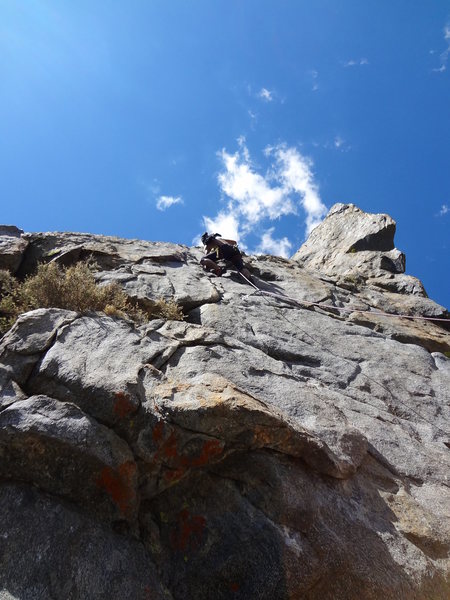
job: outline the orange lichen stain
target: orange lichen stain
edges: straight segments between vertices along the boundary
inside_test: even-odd
[[[173,431],[167,440],[163,445],[161,449],[162,452],[167,459],[171,459],[176,458],[178,453],[177,448],[177,441],[175,433]]]
[[[190,514],[187,509],[183,509],[179,514],[176,529],[172,532],[171,539],[172,548],[183,552],[189,548],[191,550],[195,550],[201,543],[206,524],[206,520],[203,516]]]
[[[129,461],[119,465],[117,471],[111,467],[107,466],[103,468],[97,480],[97,485],[108,493],[123,515],[128,518],[131,514],[136,495],[133,483],[136,470],[135,462]]]
[[[132,485],[134,476],[135,476],[136,470],[137,468],[135,463],[131,461],[126,461],[128,462],[125,462],[120,465],[118,470],[121,476],[127,481],[129,485]]]
[[[167,482],[174,483],[182,478],[190,468],[201,467],[211,462],[223,452],[223,446],[221,442],[217,440],[208,440],[204,442],[199,455],[195,457],[183,456],[178,456],[176,452],[176,440],[174,440],[172,444],[166,447],[164,452],[167,458],[171,458],[175,459],[172,463],[174,468],[165,472],[164,477]]]
[[[213,393],[208,396],[208,404],[214,406],[224,404],[224,399],[223,395],[220,391],[219,393]]]
[[[266,427],[259,426],[255,426],[254,431],[254,439],[257,444],[263,446],[268,445],[274,441],[270,430]]]
[[[167,468],[163,476],[167,483],[172,484],[181,479],[189,469],[204,466],[215,460],[219,456],[223,453],[224,448],[224,444],[218,440],[213,439],[204,441],[197,455],[192,456],[181,454],[179,447],[180,442],[175,431],[161,419],[153,428],[152,433],[153,440],[157,447],[152,459],[152,463],[156,465],[163,463]]]
[[[177,439],[175,433],[172,431],[167,439],[163,441],[165,425],[163,421],[159,421],[153,429],[152,434],[153,440],[159,447],[155,455],[156,460],[162,457],[168,459],[172,459],[177,457]]]
[[[172,390],[173,392],[175,391],[179,392],[180,391],[186,391],[191,388],[191,384],[187,383],[178,383],[177,385],[173,386]]]
[[[124,418],[137,409],[135,407],[129,398],[131,397],[123,392],[116,392],[115,395],[116,399],[113,410],[116,415],[120,418]]]
[[[29,453],[33,453],[41,455],[45,453],[46,449],[45,446],[41,440],[37,439],[33,439],[33,438],[34,437],[30,436],[26,438],[26,442],[27,448]]]
[[[188,459],[188,467],[196,467],[203,466],[207,464],[213,460],[223,452],[223,444],[218,440],[209,440],[205,441],[202,447],[200,455],[196,458]]]
[[[159,421],[153,429],[152,434],[152,435],[154,442],[159,442],[162,440],[164,429],[164,423],[163,421]]]
[[[164,472],[164,477],[166,481],[170,483],[174,483],[180,480],[186,472],[186,469],[180,467],[174,470],[169,470]]]

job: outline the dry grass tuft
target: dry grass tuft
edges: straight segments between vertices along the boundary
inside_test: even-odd
[[[164,298],[160,298],[155,302],[154,307],[152,311],[153,318],[160,318],[168,320],[184,320],[184,315],[182,309],[174,300],[165,300]]]
[[[101,311],[110,316],[131,319],[139,324],[154,318],[182,320],[184,316],[181,308],[175,301],[160,299],[154,302],[151,309],[143,309],[131,302],[118,284],[98,285],[93,274],[94,265],[87,262],[80,262],[72,266],[65,268],[53,263],[39,265],[37,272],[21,283],[6,271],[0,271],[0,333],[3,333],[10,328],[20,313],[37,308],[61,308],[83,313],[89,311]]]
[[[9,329],[22,311],[27,310],[23,297],[22,287],[18,280],[5,270],[0,270],[0,335]]]

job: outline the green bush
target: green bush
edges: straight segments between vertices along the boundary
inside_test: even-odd
[[[61,308],[78,312],[101,311],[108,315],[123,318],[130,318],[136,322],[141,323],[153,318],[160,318],[176,320],[182,320],[184,316],[180,307],[174,300],[157,299],[150,308],[141,308],[130,301],[120,286],[115,283],[102,286],[96,283],[93,272],[94,265],[84,262],[80,262],[72,266],[65,268],[53,263],[39,265],[36,273],[21,283],[6,271],[0,271],[0,333],[3,333],[10,328],[20,313],[37,308]]]

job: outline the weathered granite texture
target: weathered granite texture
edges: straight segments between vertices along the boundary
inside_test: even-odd
[[[18,270],[28,243],[23,235],[24,231],[14,226],[0,225],[0,269],[6,269],[15,274]]]
[[[98,313],[81,314],[57,309],[42,309],[22,315],[0,344],[0,599],[40,600],[97,598],[291,600],[447,599],[450,595],[450,358],[450,334],[442,322],[404,320],[382,316],[380,312],[448,318],[448,311],[427,298],[420,281],[398,272],[382,270],[385,256],[394,262],[393,221],[387,216],[367,215],[352,205],[337,205],[292,260],[263,256],[246,258],[258,287],[273,294],[261,295],[231,270],[221,279],[206,275],[199,266],[200,250],[177,245],[76,234],[11,234],[25,243],[11,270],[25,276],[41,261],[55,260],[65,265],[92,256],[99,266],[98,282],[118,281],[133,299],[150,304],[160,297],[177,299],[187,315],[184,322],[156,320],[142,326]],[[342,249],[354,263],[344,266],[339,257]]]

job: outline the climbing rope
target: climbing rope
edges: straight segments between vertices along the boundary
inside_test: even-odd
[[[356,312],[362,314],[369,314],[373,316],[381,316],[419,320],[433,321],[446,322],[450,324],[450,319],[448,318],[429,317],[413,315],[390,313],[379,311],[363,310],[339,307],[322,303],[303,301],[299,301],[284,294],[277,294],[264,290],[262,290],[240,272],[239,273],[243,278],[243,279],[259,292],[264,295],[275,297],[281,299],[290,301],[301,307],[306,307],[306,308],[314,306],[325,310],[351,313]]]
[[[423,415],[415,409],[399,398],[395,396],[390,389],[365,373],[360,372],[361,376],[365,377],[389,393],[392,399],[397,401],[424,421],[437,431],[447,436],[449,434],[438,426],[433,423]],[[258,292],[264,296],[269,296],[282,299],[287,299],[294,303],[301,308],[305,306],[327,306],[320,303],[301,303],[291,297],[262,290],[240,272],[239,273],[247,283],[248,283]],[[353,365],[351,361],[342,356],[338,357],[328,349],[323,347],[322,343],[316,340],[307,332],[300,328],[298,324],[291,321],[276,307],[272,307],[280,314],[282,318],[305,334],[324,350],[333,356]],[[421,317],[426,320],[437,320],[450,322],[450,319],[434,319],[426,317]],[[390,313],[378,313],[389,316],[403,316],[407,318],[412,318],[407,315],[394,315]],[[369,402],[365,401],[365,403],[379,410],[379,408]],[[359,312],[368,312],[371,314],[378,314],[377,312],[367,311],[356,311]],[[442,416],[442,419],[450,424],[450,422]],[[329,307],[333,309],[337,309],[333,306]],[[397,419],[396,415],[392,415]]]

